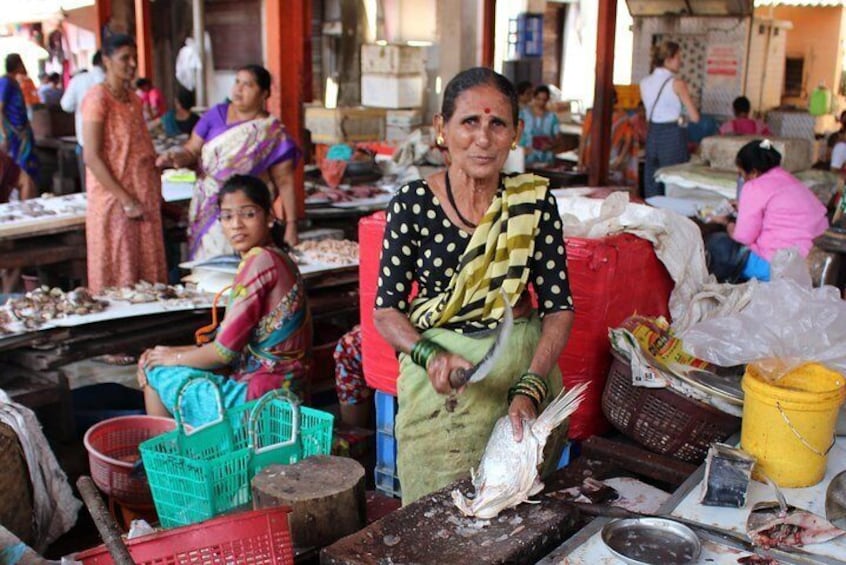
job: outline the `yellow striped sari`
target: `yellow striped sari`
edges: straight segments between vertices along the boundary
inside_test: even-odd
[[[504,178],[504,189],[496,196],[473,234],[461,259],[460,263],[445,292],[430,298],[415,298],[411,303],[410,321],[421,330],[472,321],[488,325],[502,319],[503,307],[500,291],[502,287],[513,307],[525,290],[528,282],[542,205],[547,196],[548,180],[530,173]]]

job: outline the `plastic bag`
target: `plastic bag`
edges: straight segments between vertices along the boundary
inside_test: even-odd
[[[831,286],[812,288],[805,261],[794,249],[777,252],[771,264],[772,278],[771,282],[754,286],[748,306],[736,314],[708,320],[694,325],[680,334],[688,351],[697,357],[722,366],[757,363],[765,377],[775,380],[805,362],[818,362],[846,375],[846,302],[841,299],[840,290]]]

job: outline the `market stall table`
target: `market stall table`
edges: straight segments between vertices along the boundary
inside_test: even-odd
[[[69,266],[62,274],[83,284],[86,276],[86,260],[85,228],[87,201],[84,192],[59,196],[44,196],[27,201],[0,204],[0,269],[41,267],[65,263]],[[173,182],[163,178],[162,195],[164,201],[170,203],[184,203],[190,200],[193,190],[193,182]]]
[[[110,306],[101,312],[55,319],[35,329],[29,330],[13,327],[10,334],[0,336],[0,388],[6,391],[12,399],[31,408],[56,405],[58,409],[49,413],[56,421],[55,426],[61,437],[73,436],[73,423],[70,412],[69,382],[62,368],[72,362],[118,351],[135,352],[163,343],[183,343],[191,338],[195,329],[208,322],[211,296],[204,296],[194,300],[133,304],[122,302],[110,302]]]
[[[23,202],[0,203],[0,269],[36,267],[68,263],[68,275],[79,280],[85,279],[85,246],[84,233],[86,202],[84,194],[73,194],[63,196],[38,198]]]
[[[755,481],[751,481],[746,506],[740,509],[708,506],[699,503],[705,470],[704,464],[658,509],[658,514],[668,514],[731,531],[745,538],[745,523],[750,510],[757,502],[774,500],[775,496],[771,487]],[[588,563],[599,565],[619,563],[600,539],[600,531],[609,518],[599,518],[589,524],[539,563],[544,565]],[[826,475],[820,483],[811,487],[782,489],[789,504],[825,516],[824,502],[826,489],[833,476],[846,467],[846,437],[838,437],[829,455]],[[703,551],[696,564],[723,563],[735,563],[738,558],[751,554],[727,547],[709,538],[703,541]],[[846,541],[842,537],[825,543],[803,546],[803,551],[841,560],[846,556]]]

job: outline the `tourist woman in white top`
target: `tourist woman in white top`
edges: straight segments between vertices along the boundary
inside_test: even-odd
[[[682,56],[679,44],[671,41],[665,41],[652,48],[651,74],[640,81],[640,91],[649,122],[647,135],[644,174],[644,198],[664,194],[664,186],[654,180],[655,172],[662,167],[687,162],[689,158],[685,128],[681,125],[682,104],[686,110],[687,118],[693,122],[699,122],[699,113],[693,103],[687,84],[675,75],[682,66]]]

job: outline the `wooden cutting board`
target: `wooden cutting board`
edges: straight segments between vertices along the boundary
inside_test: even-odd
[[[361,531],[341,539],[321,552],[321,565],[366,565],[384,563],[534,563],[557,547],[581,526],[578,512],[555,496],[556,491],[580,484],[586,470],[594,477],[601,478],[608,472],[610,465],[584,461],[579,465],[572,465],[555,473],[547,480],[544,492],[534,498],[540,504],[523,504],[514,509],[506,510],[490,521],[464,517],[453,505],[450,493],[456,487],[466,493],[470,488],[470,479],[463,479],[437,492],[389,514]]]

